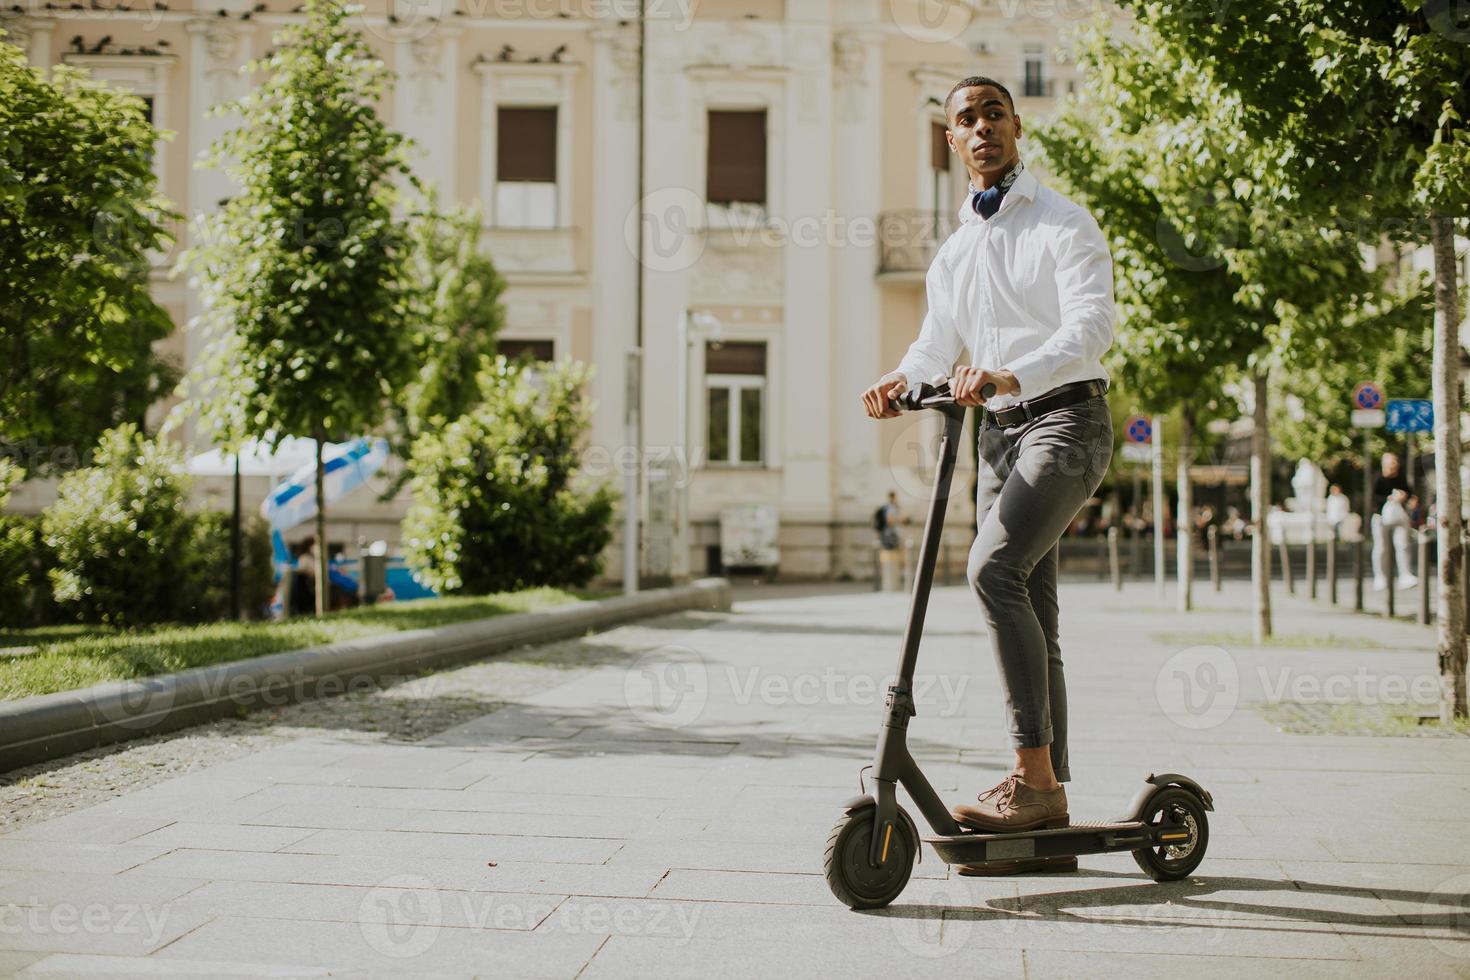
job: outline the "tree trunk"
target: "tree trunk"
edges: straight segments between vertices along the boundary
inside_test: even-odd
[[[1178,587],[1177,606],[1179,612],[1189,612],[1192,608],[1193,562],[1192,514],[1193,506],[1189,467],[1193,453],[1193,420],[1191,411],[1186,407],[1181,413],[1181,424],[1178,440],[1178,454],[1176,468],[1177,495],[1176,546]]]
[[[1167,503],[1164,493],[1162,436],[1164,416],[1157,415],[1152,418],[1151,447],[1151,482],[1153,498],[1154,543],[1154,574],[1157,597],[1161,599],[1165,596],[1166,559],[1165,522]]]
[[[1435,284],[1435,313],[1433,337],[1433,395],[1438,559],[1438,625],[1437,648],[1441,685],[1440,721],[1448,724],[1467,715],[1465,585],[1462,577],[1463,541],[1460,416],[1462,403],[1460,373],[1461,349],[1454,244],[1454,221],[1449,215],[1431,215]]]
[[[316,518],[317,560],[316,579],[316,615],[321,618],[326,612],[330,586],[328,575],[328,551],[326,537],[326,506],[324,482],[325,469],[324,460],[325,434],[319,430],[315,435],[316,492],[317,513]]]
[[[1252,559],[1254,642],[1261,645],[1272,633],[1270,598],[1271,552],[1267,535],[1266,518],[1270,505],[1270,441],[1268,428],[1267,395],[1268,369],[1258,366],[1252,373],[1254,400],[1251,463],[1251,499]]]

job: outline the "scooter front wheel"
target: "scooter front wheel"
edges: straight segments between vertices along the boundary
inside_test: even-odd
[[[909,880],[920,843],[910,830],[912,823],[900,807],[897,820],[884,830],[888,838],[884,860],[876,867],[870,861],[874,815],[872,807],[864,807],[844,814],[829,835],[824,857],[825,876],[834,896],[851,909],[871,909],[885,907],[900,894]]]
[[[1209,838],[1208,818],[1203,801],[1191,790],[1176,786],[1169,786],[1155,793],[1146,803],[1144,820],[1167,842],[1159,846],[1136,849],[1132,853],[1136,862],[1143,871],[1156,881],[1170,881],[1182,879],[1194,871],[1204,858]]]

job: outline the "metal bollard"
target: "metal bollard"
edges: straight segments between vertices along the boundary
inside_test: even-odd
[[[1283,529],[1283,536],[1279,546],[1281,567],[1283,579],[1289,594],[1295,594],[1295,585],[1288,546]]]
[[[1115,591],[1122,591],[1122,575],[1118,536],[1118,528],[1109,526],[1107,533],[1107,542],[1110,572]]]
[[[1419,580],[1419,604],[1417,620],[1419,624],[1428,624],[1430,620],[1429,571],[1428,565],[1429,537],[1427,529],[1421,528],[1417,530],[1417,572]]]
[[[1318,596],[1316,523],[1314,519],[1309,525],[1309,539],[1305,559],[1305,572],[1308,588],[1308,598],[1315,600]]]
[[[1218,529],[1216,525],[1210,525],[1207,529],[1207,543],[1211,580],[1214,591],[1220,592],[1222,588],[1219,547],[1218,536]]]
[[[1365,528],[1358,538],[1354,553],[1354,567],[1355,593],[1354,610],[1360,612],[1364,611],[1364,571],[1365,557],[1364,553],[1365,539],[1371,529]]]
[[[1339,528],[1337,523],[1331,525],[1330,534],[1329,549],[1327,553],[1326,570],[1328,581],[1330,603],[1335,606],[1338,602],[1338,591],[1336,561],[1339,538]]]
[[[1386,538],[1384,551],[1387,565],[1386,616],[1391,619],[1396,616],[1396,605],[1395,600],[1396,582],[1397,551],[1394,536],[1395,528],[1387,527],[1385,530]]]
[[[880,544],[875,544],[873,550],[874,582],[873,591],[882,591],[883,584],[882,563],[882,548]]]

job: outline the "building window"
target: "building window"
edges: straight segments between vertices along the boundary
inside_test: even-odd
[[[526,339],[498,339],[497,344],[497,351],[511,360],[515,360],[523,356],[529,356],[532,361],[541,362],[549,362],[554,360],[554,342],[550,340]]]
[[[727,342],[707,342],[705,352],[707,441],[708,463],[733,465],[761,465],[764,461],[766,343],[762,342]]]
[[[498,227],[557,228],[557,107],[516,107],[500,106],[497,111],[495,216]]]
[[[931,119],[930,136],[930,161],[931,210],[947,214],[953,210],[953,201],[952,190],[955,181],[951,178],[951,159],[953,155],[947,141],[945,124]]]
[[[1039,43],[1026,43],[1023,50],[1023,95],[1030,97],[1037,97],[1046,95],[1046,84],[1043,75],[1044,46]]]
[[[766,110],[747,111],[711,110],[708,114],[707,176],[707,202],[720,204],[747,203],[765,205],[767,198],[767,159]]]

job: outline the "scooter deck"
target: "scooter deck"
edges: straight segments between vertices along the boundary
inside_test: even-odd
[[[933,847],[941,859],[950,864],[973,864],[1022,858],[1076,855],[1131,850],[1159,845],[1152,838],[1157,829],[1136,819],[1114,821],[1074,823],[1065,827],[1006,833],[965,832],[959,835],[928,836],[921,839]]]

